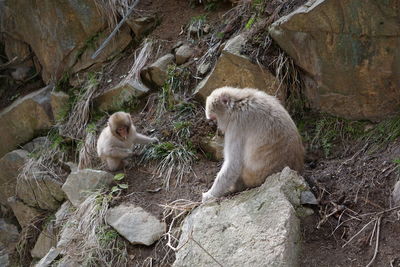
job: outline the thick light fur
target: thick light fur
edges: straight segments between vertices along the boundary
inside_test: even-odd
[[[97,143],[97,154],[107,165],[110,171],[115,171],[124,167],[125,167],[126,163],[125,159],[133,155],[132,149],[134,144],[146,144],[154,142],[158,142],[158,139],[154,137],[148,137],[137,132],[132,122],[130,114],[123,112],[116,112],[110,116],[107,127],[104,128],[99,137]],[[122,127],[126,127],[128,136],[124,137],[118,134],[117,129]]]
[[[276,98],[258,90],[249,88],[241,89],[229,87],[223,87],[213,91],[206,101],[206,118],[217,121],[218,128],[225,133],[224,150],[224,162],[210,190],[203,194],[203,202],[211,198],[220,197],[235,192],[261,185],[269,175],[280,171],[286,166],[300,172],[303,168],[304,148],[296,126],[288,113]]]

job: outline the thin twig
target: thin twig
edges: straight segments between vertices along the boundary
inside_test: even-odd
[[[368,264],[365,266],[367,267],[371,266],[374,261],[376,258],[378,252],[379,246],[379,241],[380,229],[380,225],[382,217],[379,217],[377,220],[377,225],[376,238],[376,242],[374,254],[372,258]]]
[[[214,258],[201,244],[194,239],[193,238],[191,234],[189,238],[196,244],[208,255],[220,266],[223,267],[223,265]]]
[[[139,2],[139,0],[136,0],[129,9],[128,11],[121,20],[111,33],[105,40],[98,49],[92,56],[91,59],[95,59],[100,53],[107,45],[109,42],[117,32],[130,15],[134,9],[134,8]]]
[[[348,244],[357,236],[370,224],[376,220],[372,220],[365,225],[364,226],[364,227],[353,236],[343,245],[342,244],[342,248],[346,246]]]

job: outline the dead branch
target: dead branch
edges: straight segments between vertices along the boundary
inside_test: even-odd
[[[344,247],[348,244],[357,236],[370,224],[376,220],[377,219],[373,220],[372,220],[363,226],[361,230],[360,230],[354,235],[343,245],[342,244],[342,248]]]
[[[380,227],[382,217],[380,217],[377,219],[376,234],[376,239],[374,255],[373,256],[369,263],[365,266],[367,267],[370,267],[376,258],[378,251],[379,247],[379,243]]]
[[[130,15],[134,9],[135,7],[139,2],[139,0],[135,0],[132,5],[124,16],[111,33],[104,41],[98,49],[92,56],[91,59],[95,59],[100,53],[107,45],[120,28]]]

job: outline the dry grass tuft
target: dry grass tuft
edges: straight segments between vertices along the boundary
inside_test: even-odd
[[[34,151],[30,154],[30,158],[26,161],[18,175],[17,179],[22,179],[27,180],[32,179],[36,181],[40,179],[44,176],[50,177],[59,181],[63,181],[66,175],[67,170],[62,162],[67,158],[67,152],[60,144],[57,139],[53,141],[50,133],[45,142],[40,149]]]
[[[72,109],[68,115],[67,121],[63,123],[59,126],[61,134],[74,140],[83,140],[86,134],[86,128],[88,123],[90,119],[90,114],[92,102],[93,98],[97,96],[98,78],[96,75],[89,75],[88,79],[77,97],[76,101],[73,105]]]
[[[92,168],[100,165],[99,159],[97,155],[97,151],[96,149],[97,143],[97,139],[98,137],[96,132],[95,131],[91,131],[86,134],[85,140],[81,147],[79,151],[79,155],[78,168],[79,170],[87,168]]]
[[[180,144],[176,144],[169,142],[166,142],[157,144],[145,148],[141,161],[141,162],[158,161],[156,169],[156,175],[159,177],[163,177],[164,181],[164,185],[167,190],[171,189],[170,188],[171,180],[173,178],[176,180],[175,187],[181,184],[184,175],[193,172],[192,167],[193,164],[196,159],[196,155],[194,151],[190,147]]]
[[[195,208],[202,203],[194,202],[190,200],[183,199],[179,199],[164,205],[159,205],[164,208],[163,215],[163,221],[170,221],[166,234],[164,235],[166,239],[162,244],[164,244],[165,255],[163,261],[172,258],[172,255],[186,244],[186,242],[179,245],[180,227],[185,217]]]
[[[84,202],[74,211],[63,226],[61,233],[61,240],[63,240],[61,248],[65,260],[71,260],[79,263],[83,266],[126,266],[128,262],[128,256],[125,243],[121,239],[116,231],[111,228],[106,224],[105,219],[106,213],[109,207],[110,197],[103,192],[95,192],[88,196]]]

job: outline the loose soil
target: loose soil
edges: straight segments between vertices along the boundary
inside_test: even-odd
[[[366,151],[360,153],[360,144],[351,144],[358,149],[354,149],[345,156],[340,156],[329,159],[319,159],[308,164],[304,176],[320,201],[319,207],[315,209],[316,214],[302,220],[302,249],[301,266],[366,266],[374,255],[376,240],[372,235],[375,223],[373,220],[382,215],[380,231],[378,254],[372,266],[400,266],[400,248],[399,244],[400,228],[400,209],[384,213],[378,216],[374,214],[393,208],[390,195],[394,185],[399,176],[399,167],[392,161],[399,158],[400,152],[400,139],[397,140],[373,153]],[[354,237],[368,222],[370,224],[358,235]],[[332,214],[323,222],[328,214]]]

